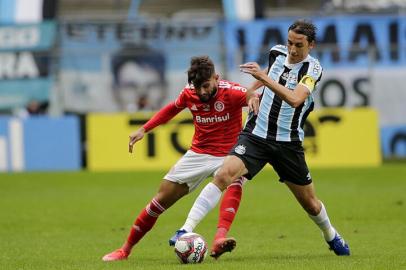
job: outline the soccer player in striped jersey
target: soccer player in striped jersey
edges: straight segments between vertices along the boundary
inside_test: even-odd
[[[313,108],[313,93],[322,75],[322,68],[318,60],[308,54],[315,45],[316,33],[316,28],[311,22],[300,20],[295,22],[289,27],[287,45],[277,45],[270,50],[268,70],[261,70],[258,64],[253,61],[239,66],[242,72],[252,75],[256,80],[250,89],[263,88],[258,115],[250,114],[236,144],[226,158],[221,169],[215,176],[213,182],[220,190],[224,190],[235,179],[242,176],[252,179],[267,163],[270,163],[279,176],[281,182],[285,183],[309,216],[321,230],[325,240],[330,248],[338,255],[350,255],[350,250],[347,244],[331,224],[326,209],[323,204],[316,196],[310,173],[306,164],[302,142],[304,138],[303,126],[306,119]],[[235,239],[226,237],[227,231],[219,225],[211,251],[211,256],[217,258],[223,253],[235,245]],[[229,244],[234,241],[234,245]]]
[[[192,191],[205,179],[215,174],[222,164],[225,157],[237,140],[242,124],[242,107],[247,106],[256,112],[258,108],[258,98],[253,91],[247,92],[247,89],[235,83],[219,79],[219,75],[216,74],[213,62],[206,56],[192,58],[190,67],[188,71],[188,84],[182,91],[176,100],[170,103],[158,112],[142,127],[130,135],[129,146],[129,152],[132,153],[134,144],[142,139],[146,133],[158,126],[167,122],[187,107],[192,114],[195,131],[190,150],[180,159],[164,177],[159,188],[158,192],[137,217],[131,229],[128,237],[122,247],[104,256],[102,261],[114,261],[127,259],[133,247],[154,225],[159,216],[179,199]],[[209,183],[189,214],[184,230],[193,231],[194,228],[205,215],[203,213],[218,202],[222,192],[216,185]],[[235,210],[232,217],[234,218],[240,202],[244,178],[239,178],[228,188],[224,195],[226,204],[233,205]],[[228,220],[231,214],[226,213]]]

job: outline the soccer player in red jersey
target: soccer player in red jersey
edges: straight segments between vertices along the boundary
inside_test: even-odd
[[[164,177],[160,185],[158,192],[137,217],[130,231],[128,238],[121,248],[104,256],[102,261],[113,261],[127,259],[133,247],[154,225],[158,217],[178,200],[195,189],[204,179],[215,174],[222,164],[225,157],[236,142],[242,125],[242,107],[247,106],[256,113],[258,109],[259,100],[255,93],[235,83],[219,79],[219,75],[216,74],[213,62],[206,56],[192,58],[190,67],[188,71],[188,84],[183,90],[175,101],[168,104],[159,111],[142,127],[130,135],[129,142],[129,152],[132,153],[134,144],[143,138],[145,133],[162,124],[166,123],[184,109],[188,108],[192,114],[195,131],[190,149],[171,169]],[[222,192],[215,184],[209,183],[203,190],[193,208],[199,212],[199,207],[213,208],[221,196]],[[242,180],[238,179],[227,189],[223,201],[232,205],[234,212],[225,211],[225,220],[233,219],[238,208],[241,197],[241,190]],[[190,225],[191,231],[204,216],[194,216],[194,224]],[[224,206],[225,210],[230,208]]]

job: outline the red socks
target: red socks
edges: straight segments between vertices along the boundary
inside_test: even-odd
[[[122,248],[128,255],[132,248],[154,225],[160,214],[166,210],[159,203],[155,198],[142,210],[142,211],[138,216],[131,229],[127,241]]]
[[[217,228],[218,228],[214,239],[225,238],[229,230],[237,212],[239,207],[242,195],[242,183],[241,178],[231,184],[227,189],[222,200],[220,207],[220,211],[219,220]]]

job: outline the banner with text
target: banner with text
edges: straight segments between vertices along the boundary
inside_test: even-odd
[[[403,74],[406,74],[406,16],[388,15],[348,15],[310,18],[318,28],[316,48],[310,53],[319,59],[324,69],[323,76],[315,95],[317,100],[316,107],[359,107],[370,106],[378,109],[381,126],[399,124],[406,124],[404,100],[406,99],[406,91]],[[288,28],[295,18],[273,18],[269,20],[260,20],[249,22],[242,22],[234,21],[225,23],[225,40],[227,59],[228,77],[248,86],[253,77],[246,75],[242,75],[238,70],[238,65],[248,61],[256,61],[263,67],[267,66],[269,48],[277,44],[286,44]]]
[[[152,114],[137,113],[133,115],[125,114],[89,114],[86,121],[87,147],[87,159],[88,169],[95,171],[110,170],[146,170],[169,169],[186,151],[190,146],[194,131],[191,115],[186,113],[181,113],[168,123],[157,128],[146,135],[143,140],[137,143],[133,154],[128,154],[128,136],[130,132],[137,129],[149,119]],[[333,110],[319,110],[311,114],[305,126],[306,132],[304,146],[309,165],[315,167],[328,167],[377,166],[381,164],[381,156],[379,142],[379,133],[376,111],[369,109],[356,109],[352,110],[337,109]]]
[[[29,101],[34,100],[41,102],[46,102],[49,100],[50,90],[53,84],[53,75],[50,69],[52,58],[51,51],[55,43],[56,28],[54,22],[46,22],[39,24],[27,24],[4,26],[0,26],[0,110],[10,110],[16,107],[24,107]]]

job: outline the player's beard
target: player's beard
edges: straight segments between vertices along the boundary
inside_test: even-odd
[[[202,102],[206,102],[206,103],[210,101],[212,97],[216,94],[217,90],[217,87],[214,87],[212,92],[208,95],[199,96],[200,101]]]

